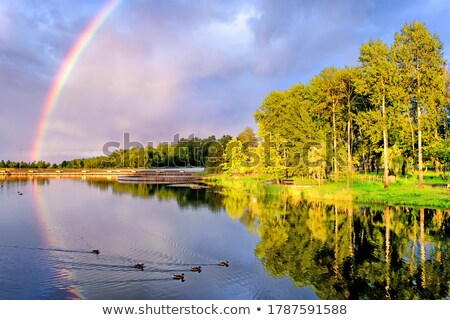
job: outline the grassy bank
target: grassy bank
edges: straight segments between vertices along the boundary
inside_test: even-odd
[[[450,209],[450,191],[439,188],[434,188],[430,186],[419,188],[417,182],[414,178],[399,178],[396,183],[391,184],[386,190],[381,182],[365,181],[355,178],[348,182],[325,182],[319,187],[314,180],[306,179],[295,179],[295,186],[269,185],[264,185],[265,177],[232,177],[224,175],[216,175],[205,178],[205,182],[212,185],[233,188],[237,188],[247,193],[257,193],[286,194],[297,199],[316,200],[328,202],[352,202],[364,205],[401,205],[413,207],[424,207],[431,208]],[[432,181],[438,184],[438,178],[429,178],[425,181]]]

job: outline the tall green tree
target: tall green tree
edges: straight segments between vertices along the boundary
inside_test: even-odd
[[[338,115],[342,114],[342,100],[344,93],[344,83],[339,76],[339,72],[337,68],[333,67],[323,69],[321,73],[312,79],[311,84],[313,95],[317,104],[316,111],[327,117],[331,121],[332,125],[333,155],[333,171],[336,179],[339,173],[338,164]]]
[[[383,138],[384,180],[384,187],[388,189],[388,178],[389,172],[388,163],[388,132],[387,113],[388,101],[392,95],[393,89],[395,86],[395,76],[398,72],[397,67],[391,56],[391,52],[388,45],[379,40],[372,40],[367,43],[362,45],[359,59],[361,63],[361,79],[356,82],[358,91],[363,94],[368,96],[371,104],[381,111],[381,115]]]
[[[435,113],[436,107],[442,104],[436,102],[441,101],[446,92],[445,65],[445,61],[443,57],[443,45],[436,34],[432,35],[427,29],[423,23],[417,22],[412,22],[404,25],[400,33],[396,34],[392,50],[394,58],[398,65],[402,78],[405,91],[408,93],[412,108],[411,112],[415,113],[417,128],[418,160],[419,178],[419,185],[423,187],[423,144],[424,116]]]
[[[284,91],[273,91],[266,97],[254,116],[259,128],[258,135],[262,138],[269,136],[275,137],[276,136],[283,140],[283,157],[287,162],[289,174],[308,174],[308,169],[305,161],[300,161],[305,158],[306,160],[311,143],[321,142],[325,140],[325,134],[330,128],[329,123],[313,110],[313,104],[311,89],[311,85],[297,84],[288,90]]]
[[[346,68],[339,70],[339,80],[341,83],[340,87],[342,91],[341,100],[341,104],[344,106],[347,123],[347,154],[348,174],[351,174],[352,170],[353,159],[352,150],[352,144],[353,129],[356,115],[357,115],[359,105],[362,101],[362,97],[357,93],[356,88],[356,79],[360,76],[359,69],[355,68],[346,67]]]

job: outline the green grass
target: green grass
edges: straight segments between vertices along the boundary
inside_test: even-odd
[[[316,181],[308,179],[294,178],[296,186],[285,186],[275,185],[265,186],[263,182],[268,179],[265,177],[253,177],[249,176],[233,177],[225,175],[208,176],[204,181],[212,185],[234,188],[238,188],[247,193],[275,193],[288,192],[289,195],[295,198],[328,202],[354,202],[363,205],[401,205],[413,207],[422,207],[444,209],[450,209],[450,191],[439,188],[433,188],[429,186],[419,188],[415,177],[403,178],[399,178],[396,183],[390,184],[388,189],[385,189],[382,182],[376,182],[364,181],[361,176],[354,179],[349,183],[345,181],[335,182],[327,181],[319,187]],[[440,177],[434,176],[432,179],[428,173],[425,177],[425,184],[438,184],[439,179],[445,185]]]
[[[402,181],[398,181],[397,183],[389,185],[389,189],[385,189],[381,183],[361,183],[355,184],[351,187],[355,192],[355,201],[358,203],[377,204],[400,205],[415,206],[435,208],[450,209],[450,191],[442,189],[427,187],[419,188],[416,183],[403,183]]]
[[[442,177],[442,172],[441,174],[437,174],[434,172],[426,172],[424,175],[424,183],[427,184],[440,184],[445,185],[450,184],[450,180],[445,181]],[[448,176],[448,173],[447,174]]]

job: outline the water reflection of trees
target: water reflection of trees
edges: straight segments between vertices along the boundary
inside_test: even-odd
[[[448,297],[450,278],[450,256],[448,230],[450,223],[449,214],[443,215],[442,211],[420,210],[413,209],[408,212],[401,208],[387,207],[383,210],[372,210],[368,208],[341,207],[316,203],[302,203],[294,205],[288,203],[286,215],[281,216],[284,209],[280,203],[278,214],[268,211],[262,205],[259,219],[261,240],[256,249],[256,254],[260,258],[270,274],[277,277],[288,276],[299,286],[312,286],[320,298],[329,299],[435,299]]]
[[[349,204],[345,205],[334,205],[317,202],[308,202],[290,197],[287,193],[273,193],[242,188],[222,189],[223,204],[231,218],[238,218],[250,231],[258,233],[261,239],[260,243],[256,246],[255,253],[262,262],[269,274],[279,278],[287,276],[298,286],[311,286],[321,299],[440,299],[449,297],[450,275],[450,211],[391,207],[374,208]]]
[[[105,189],[111,188],[113,193],[155,198],[162,200],[176,200],[180,207],[207,207],[214,212],[225,208],[231,219],[238,219],[252,232],[258,233],[261,239],[255,250],[255,254],[262,262],[269,274],[279,278],[287,276],[298,286],[311,286],[321,299],[441,299],[449,296],[450,276],[450,211],[394,207],[376,208],[352,205],[334,205],[295,199],[283,193],[274,194],[263,190],[249,190],[241,188],[222,189],[219,194],[210,189],[195,190],[153,185],[90,182],[97,187]]]
[[[193,190],[188,187],[177,187],[164,185],[144,184],[120,183],[116,181],[98,180],[85,180],[89,185],[104,191],[110,191],[116,195],[127,195],[138,198],[154,198],[162,201],[175,200],[180,208],[193,208],[208,207],[212,212],[217,212],[223,209],[222,203],[222,196],[210,189],[197,189]]]

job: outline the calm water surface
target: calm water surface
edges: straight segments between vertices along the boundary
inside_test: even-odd
[[[0,299],[444,299],[449,297],[450,273],[450,210],[439,210],[386,207],[375,208],[311,203],[264,192],[255,193],[250,190],[202,189],[136,184],[125,184],[109,181],[55,179],[21,180],[0,180],[0,249]],[[186,282],[172,280],[173,273],[186,273]],[[230,268],[218,266],[218,260],[230,260]],[[202,266],[202,273],[190,272],[190,266]],[[141,271],[131,267],[137,263],[145,263],[145,269]],[[93,249],[100,249],[100,255],[89,253]]]

